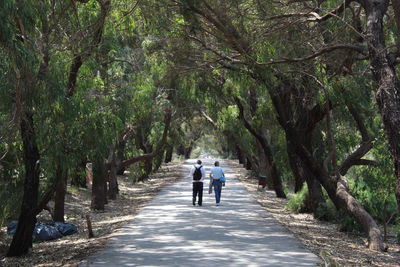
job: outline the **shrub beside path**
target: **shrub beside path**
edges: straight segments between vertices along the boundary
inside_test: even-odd
[[[215,206],[214,195],[207,195],[208,180],[204,185],[203,207],[192,206],[191,199],[191,183],[190,178],[186,177],[174,184],[165,188],[128,224],[112,235],[104,249],[97,252],[82,262],[79,266],[223,266],[227,265],[234,266],[314,266],[322,261],[312,253],[287,230],[283,227],[251,197],[230,168],[222,164],[227,176],[227,185],[223,188],[221,206]],[[195,160],[189,160],[183,166],[187,174]],[[205,162],[207,174],[212,164],[212,160]]]

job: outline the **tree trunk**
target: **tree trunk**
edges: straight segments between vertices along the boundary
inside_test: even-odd
[[[93,163],[93,168],[92,166],[93,172],[93,179],[92,192],[91,209],[98,210],[103,210],[105,209],[106,199],[105,186],[106,188],[106,178],[105,167],[102,159],[96,159]]]
[[[161,150],[159,153],[159,155],[155,157],[154,165],[153,167],[153,171],[157,171],[161,166],[164,158],[166,157],[164,157],[165,153],[165,150]]]
[[[283,190],[282,181],[280,177],[280,175],[276,166],[275,162],[271,160],[271,159],[267,157],[267,169],[269,172],[269,177],[271,178],[275,192],[276,196],[279,198],[286,198],[286,196]]]
[[[267,175],[267,179],[271,181],[272,181],[272,185],[276,195],[279,198],[286,198],[286,196],[283,190],[283,188],[282,181],[275,162],[273,158],[272,152],[270,147],[265,137],[263,135],[263,138],[259,140],[265,156]]]
[[[126,168],[121,166],[121,163],[125,160],[125,156],[124,152],[127,140],[123,140],[118,143],[116,151],[116,161],[117,167],[116,165],[117,171],[117,175],[123,175],[125,171]]]
[[[172,160],[173,155],[173,151],[174,147],[172,145],[168,145],[166,151],[165,158],[164,162],[167,163],[171,162]]]
[[[144,162],[144,169],[145,173],[142,180],[144,180],[148,178],[150,173],[152,172],[153,168],[153,159],[149,159]]]
[[[109,177],[108,176],[109,184],[108,195],[109,199],[114,200],[116,199],[118,192],[117,172],[116,159],[116,154],[114,153],[113,152],[110,166]]]
[[[58,166],[56,170],[56,179],[57,187],[56,185],[55,199],[54,197],[55,203],[53,216],[53,220],[59,222],[64,222],[64,212],[66,189],[67,175],[67,171],[60,166]]]
[[[394,166],[395,174],[397,181],[396,195],[398,210],[400,213],[400,123],[400,84],[396,74],[393,61],[388,58],[388,50],[385,44],[385,39],[383,25],[383,19],[388,7],[389,1],[381,0],[363,0],[366,13],[368,32],[367,36],[370,60],[372,70],[374,77],[378,84],[376,91],[376,99],[381,114],[385,132],[389,144],[389,148]]]
[[[363,229],[368,234],[369,242],[369,249],[383,251],[384,249],[382,237],[379,229],[375,221],[370,215],[349,192],[345,182],[341,176],[331,177],[323,168],[313,156],[299,141],[296,136],[294,131],[290,131],[289,135],[292,143],[296,146],[296,152],[303,161],[325,189],[337,208],[343,208],[353,215],[355,219],[359,222]]]
[[[144,172],[138,180],[141,181],[143,181],[148,178],[153,169],[153,158],[157,157],[159,155],[155,155],[154,157],[149,158],[145,160],[143,164],[143,168]],[[145,154],[149,154],[153,152],[153,149],[151,145],[145,145],[143,144],[141,148]],[[159,154],[162,150],[158,152]]]
[[[184,154],[184,158],[186,159],[190,159],[191,154],[193,147],[191,146],[187,148],[185,148]]]
[[[303,163],[313,176],[309,179],[316,178],[325,189],[330,198],[338,209],[343,208],[353,215],[363,228],[368,235],[369,239],[369,248],[376,250],[383,250],[383,243],[379,228],[373,219],[349,192],[345,182],[339,174],[332,178],[325,170],[321,164],[317,161],[312,153],[312,149],[311,140],[312,132],[318,122],[326,115],[326,111],[331,108],[328,102],[328,109],[322,107],[326,105],[316,105],[311,110],[303,109],[301,117],[297,123],[293,123],[293,112],[286,108],[289,104],[287,95],[293,90],[270,90],[269,92],[276,111],[278,115],[278,120],[282,127],[285,131],[286,137],[289,141],[298,157]]]
[[[104,195],[104,203],[107,204],[108,204],[108,172],[105,164],[102,165],[104,165],[103,167],[104,171],[105,181],[103,185]]]
[[[17,229],[14,235],[8,251],[7,256],[20,256],[29,252],[32,247],[32,235],[36,221],[36,215],[33,211],[36,209],[38,200],[39,180],[40,170],[39,166],[40,158],[39,152],[36,141],[33,119],[33,114],[30,112],[24,112],[25,117],[21,117],[20,128],[23,145],[25,172],[24,192]]]
[[[307,167],[298,156],[295,151],[295,149],[286,136],[287,143],[287,147],[289,162],[293,175],[295,178],[295,192],[300,191],[305,181],[307,183],[309,196],[306,200],[306,211],[313,212],[315,215],[319,206],[323,200],[323,194],[321,186],[317,179],[314,176],[308,169]],[[306,147],[311,147],[311,140],[309,140],[308,145],[305,143]],[[311,136],[308,138],[311,139]]]
[[[239,98],[235,97],[235,100],[239,109],[239,118],[243,123],[245,127],[257,140],[260,144],[263,149],[265,155],[267,168],[269,177],[272,181],[277,198],[286,198],[283,188],[282,181],[274,160],[273,154],[268,141],[266,137],[255,130],[248,120],[244,117],[244,108]]]
[[[245,160],[244,157],[243,153],[239,146],[237,144],[236,146],[236,154],[239,161],[239,164],[243,164]]]
[[[305,174],[300,162],[299,161],[290,144],[291,143],[287,140],[286,144],[288,157],[289,164],[293,175],[294,181],[294,193],[295,193],[299,192],[302,188],[305,181]]]
[[[246,165],[245,166],[246,170],[252,170],[252,162],[251,161],[247,156],[246,161]]]

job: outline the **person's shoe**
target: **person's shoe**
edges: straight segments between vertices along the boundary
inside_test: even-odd
[[[198,206],[202,206],[202,204],[198,204]]]
[[[220,206],[220,204],[218,203],[216,203],[216,206]]]

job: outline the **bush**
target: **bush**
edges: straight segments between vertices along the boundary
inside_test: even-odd
[[[4,226],[10,220],[18,218],[22,196],[23,183],[19,180],[18,183],[8,183],[0,184],[0,188],[3,188],[0,192],[0,227]]]
[[[362,232],[363,230],[361,225],[355,220],[354,216],[353,216],[349,214],[345,211],[340,211],[339,213],[339,217],[338,222],[340,225],[340,231],[349,232]]]
[[[324,202],[319,205],[316,212],[315,213],[315,218],[319,220],[326,221],[335,221],[337,218],[337,211],[335,206],[331,200],[327,197],[326,197]]]
[[[306,183],[305,182],[301,190],[292,196],[285,207],[288,210],[301,213],[305,212],[309,209],[307,207],[308,192],[308,188]]]

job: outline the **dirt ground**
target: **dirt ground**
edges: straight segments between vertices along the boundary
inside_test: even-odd
[[[182,163],[170,163],[162,166],[158,172],[151,175],[149,179],[142,183],[133,184],[128,177],[122,176],[118,177],[120,193],[117,200],[109,201],[104,212],[95,212],[90,210],[91,194],[90,189],[73,189],[69,188],[66,200],[66,222],[78,225],[78,234],[76,234],[52,241],[40,242],[34,243],[33,248],[33,252],[28,256],[17,258],[4,258],[4,254],[12,238],[5,234],[6,228],[1,229],[0,236],[0,266],[10,267],[11,266],[36,266],[40,267],[49,266],[76,266],[84,258],[103,247],[113,231],[123,226],[135,217],[138,213],[150,200],[154,198],[163,187],[171,184],[181,178],[183,174],[180,167]],[[85,215],[89,214],[91,218],[95,238],[88,239],[87,225]],[[50,221],[51,219],[47,211],[43,211],[39,216],[38,221]]]
[[[127,223],[165,186],[175,182],[184,175],[180,167],[182,163],[171,163],[164,166],[148,180],[143,183],[132,184],[128,178],[123,176],[119,176],[120,194],[118,199],[107,204],[105,212],[96,212],[90,211],[90,189],[69,189],[66,202],[66,222],[77,224],[80,233],[52,241],[34,243],[33,251],[30,255],[19,258],[3,258],[11,238],[5,234],[4,227],[0,233],[0,266],[75,266],[84,258],[103,247],[113,231],[121,227]],[[257,180],[251,177],[249,172],[244,169],[235,161],[225,161],[236,173],[247,189],[260,204],[288,229],[312,251],[326,260],[341,265],[326,265],[333,266],[400,266],[400,246],[396,244],[394,236],[389,238],[388,247],[388,252],[382,253],[370,251],[366,246],[366,236],[350,233],[340,232],[337,225],[315,220],[311,214],[296,214],[283,209],[288,200],[276,198],[273,191],[257,191]],[[93,226],[95,238],[88,239],[86,222],[84,216],[90,214]],[[39,221],[51,220],[46,210],[40,216]]]
[[[298,214],[285,210],[287,200],[276,198],[274,191],[267,190],[263,191],[258,190],[258,182],[255,178],[251,177],[250,172],[245,170],[235,161],[228,161],[229,165],[238,175],[238,177],[253,196],[269,213],[288,229],[304,244],[312,251],[331,264],[330,266],[382,266],[389,267],[400,266],[400,245],[396,244],[396,239],[394,235],[389,236],[387,244],[388,248],[388,252],[376,252],[372,251],[367,248],[367,239],[365,235],[352,233],[340,232],[337,225],[332,223],[318,221],[310,214]]]

